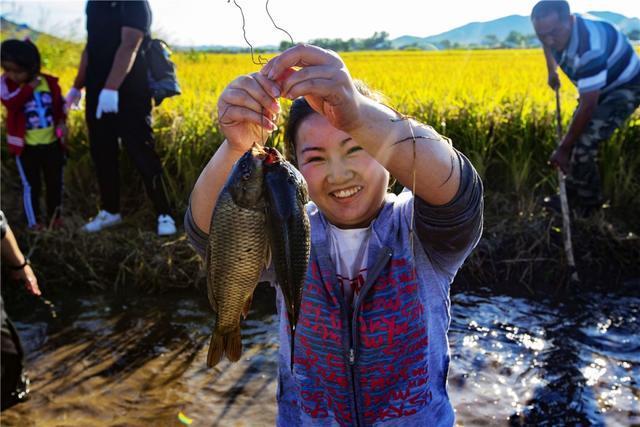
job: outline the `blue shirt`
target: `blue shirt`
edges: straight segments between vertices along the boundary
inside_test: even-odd
[[[607,22],[574,14],[575,18],[572,33],[568,44],[564,51],[552,51],[559,66],[577,87],[580,93],[592,92],[597,90],[606,92],[632,81],[640,76],[640,61],[638,55],[624,34],[614,26]]]

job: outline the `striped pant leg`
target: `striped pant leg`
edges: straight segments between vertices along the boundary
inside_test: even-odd
[[[598,168],[598,149],[601,142],[609,139],[616,129],[622,126],[627,119],[633,114],[640,104],[640,85],[632,85],[616,89],[602,96],[589,124],[576,143],[572,152],[570,172],[567,176],[567,189],[577,204],[584,206],[593,206],[602,203],[603,199],[601,192],[600,174]]]
[[[16,157],[16,162],[23,188],[23,204],[28,226],[30,229],[38,223],[40,185],[40,177],[38,165],[32,157],[32,153],[28,153],[27,146],[21,155]]]

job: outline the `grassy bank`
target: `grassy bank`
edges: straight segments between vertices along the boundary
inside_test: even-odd
[[[530,293],[558,287],[565,273],[559,220],[540,211],[539,199],[557,189],[556,175],[545,163],[555,144],[554,95],[546,86],[545,67],[541,51],[512,51],[450,52],[397,52],[355,53],[343,55],[353,75],[385,93],[395,108],[437,128],[470,158],[484,179],[486,193],[485,236],[458,278],[461,286],[491,285],[498,286],[518,286]],[[54,283],[70,281],[101,287],[138,286],[149,290],[202,284],[197,258],[182,237],[163,241],[153,234],[154,221],[141,181],[123,153],[121,165],[123,188],[123,212],[127,220],[124,226],[97,236],[80,235],[75,230],[98,209],[97,192],[82,111],[73,111],[69,120],[71,157],[65,170],[67,229],[59,233],[46,233],[38,236],[20,232],[26,246],[37,247],[33,256],[43,277]],[[170,194],[181,219],[191,188],[204,164],[223,140],[215,122],[217,96],[236,75],[257,70],[247,55],[183,53],[175,55],[183,91],[181,96],[167,100],[153,114],[158,151],[165,167]],[[580,269],[590,284],[614,286],[626,277],[640,276],[637,261],[640,257],[640,220],[640,111],[600,149],[604,191],[611,207],[593,218],[574,222],[574,244]],[[2,147],[2,209],[13,211],[14,225],[20,220],[19,186],[14,167]],[[50,71],[60,76],[64,91],[71,85],[78,55],[67,54],[77,47],[67,47],[61,60],[45,63]],[[575,89],[564,79],[562,91],[563,119],[567,124],[575,104]],[[281,140],[280,132],[273,135],[276,142]]]

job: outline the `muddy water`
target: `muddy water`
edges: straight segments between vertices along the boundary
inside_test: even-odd
[[[268,287],[260,287],[243,330],[245,348],[243,360],[235,364],[223,362],[214,369],[207,369],[205,360],[213,320],[205,298],[193,293],[146,297],[104,296],[65,291],[50,296],[54,308],[23,295],[7,295],[6,304],[26,347],[32,387],[31,399],[2,413],[2,426],[85,426],[182,425],[177,417],[180,411],[193,420],[193,426],[273,426],[275,417],[277,323],[273,307],[274,292]],[[591,425],[626,426],[640,423],[640,296],[627,296],[637,289],[637,283],[621,295],[586,294],[564,305],[482,294],[454,294],[450,338],[452,354],[449,388],[459,425]]]

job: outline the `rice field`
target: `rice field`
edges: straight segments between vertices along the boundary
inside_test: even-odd
[[[484,50],[480,51],[415,52],[360,52],[342,54],[352,75],[387,95],[390,104],[400,111],[431,125],[452,139],[453,143],[469,157],[484,178],[488,192],[496,191],[515,196],[521,206],[529,205],[534,194],[553,191],[556,176],[545,163],[555,144],[555,95],[546,85],[546,71],[542,52],[538,50]],[[217,98],[226,85],[240,74],[258,71],[248,54],[217,54],[181,52],[174,54],[183,94],[165,101],[155,111],[155,126],[159,149],[171,178],[170,185],[176,199],[183,203],[200,170],[222,140],[215,123]],[[640,189],[640,149],[635,141],[640,140],[640,114],[636,113],[632,122],[620,131],[602,150],[604,188],[614,207],[633,207],[637,212],[640,204],[636,195]],[[87,145],[81,112],[74,112],[72,119],[72,141],[80,160],[85,157]],[[565,126],[576,105],[576,90],[564,76],[561,96]],[[69,87],[75,73],[74,67],[65,64],[57,70],[64,87]],[[91,182],[83,171],[77,171],[78,184],[83,186]],[[276,133],[273,138],[277,141],[282,137]]]
[[[391,106],[432,126],[452,140],[455,146],[469,157],[483,177],[488,193],[498,192],[514,199],[520,210],[536,205],[532,202],[540,195],[553,191],[556,185],[555,174],[545,163],[555,144],[555,95],[546,85],[546,68],[541,50],[478,50],[474,51],[410,52],[394,51],[359,52],[342,54],[353,77],[360,79],[386,95]],[[154,125],[158,148],[168,172],[170,189],[178,207],[184,207],[191,187],[203,166],[223,139],[216,126],[216,101],[223,88],[238,75],[259,70],[248,54],[221,54],[197,52],[175,52],[173,57],[184,94],[164,101],[154,112]],[[632,120],[601,148],[604,190],[613,207],[640,214],[640,144],[640,112],[636,112]],[[67,174],[69,188],[76,188],[79,194],[95,192],[82,111],[73,111],[70,118],[70,141],[73,152]],[[71,86],[80,54],[78,45],[52,43],[47,40],[39,43],[46,70],[60,77],[64,92]],[[577,91],[563,75],[561,97],[565,127],[576,105]],[[277,143],[282,137],[277,131],[273,138]]]
[[[412,52],[361,52],[342,54],[352,75],[385,94],[389,105],[436,128],[470,159],[483,177],[485,189],[485,235],[458,279],[464,283],[523,283],[532,294],[541,282],[553,287],[563,270],[561,232],[553,218],[541,214],[540,198],[557,190],[556,173],[546,163],[555,145],[555,94],[546,86],[546,70],[541,50],[486,50],[480,51]],[[98,287],[121,286],[131,282],[158,289],[191,284],[199,262],[182,237],[162,246],[161,253],[145,231],[154,218],[140,178],[123,151],[121,165],[122,207],[129,226],[107,240],[84,238],[81,245],[72,230],[98,209],[98,194],[84,121],[84,111],[72,111],[69,120],[71,156],[65,169],[66,211],[73,215],[68,233],[49,235],[39,243],[52,252],[66,255],[44,275],[53,281],[79,258],[86,259],[77,276]],[[186,208],[193,183],[223,138],[216,125],[216,100],[226,85],[239,75],[259,70],[248,54],[221,54],[194,52],[175,52],[173,57],[184,94],[167,100],[154,110],[154,126],[158,151],[164,164],[170,194],[179,219]],[[638,243],[629,231],[639,235],[640,196],[640,110],[601,149],[603,187],[612,207],[594,221],[576,223],[577,258],[594,268],[592,278],[608,278],[618,284],[621,271],[636,271]],[[72,85],[80,55],[80,45],[44,41],[38,40],[45,70],[60,77],[64,93]],[[563,75],[561,95],[565,128],[576,105],[577,91]],[[15,168],[3,148],[3,193],[12,186],[19,190]],[[279,130],[272,137],[277,144],[283,138]],[[620,230],[610,228],[609,220],[621,225]],[[16,213],[21,209],[16,198]]]

